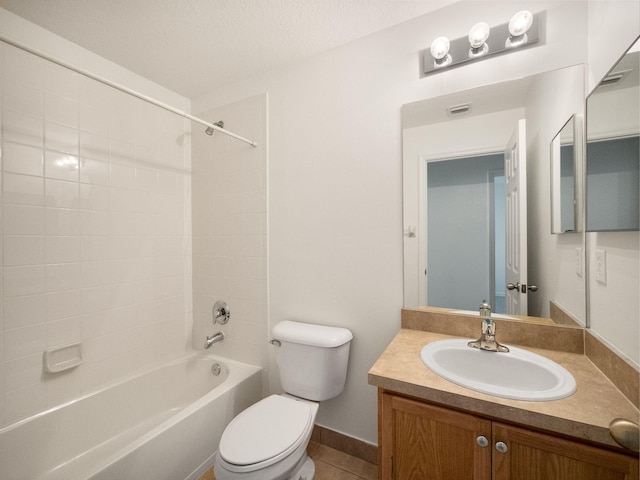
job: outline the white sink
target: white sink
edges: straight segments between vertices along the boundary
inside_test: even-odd
[[[562,366],[540,355],[518,348],[509,346],[509,353],[491,352],[469,347],[467,339],[451,339],[433,342],[422,348],[421,357],[424,364],[436,374],[454,383],[479,392],[505,398],[529,401],[549,401],[567,397],[575,393],[576,385],[574,377]]]

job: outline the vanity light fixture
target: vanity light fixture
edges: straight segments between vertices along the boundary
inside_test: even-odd
[[[485,22],[479,22],[473,25],[469,31],[467,37],[458,38],[450,41],[447,37],[439,36],[433,41],[429,49],[424,51],[423,70],[424,75],[439,71],[446,67],[450,68],[467,62],[479,60],[496,54],[507,53],[526,46],[531,46],[539,41],[539,30],[538,25],[542,14],[534,14],[529,11],[523,10],[513,15],[509,22],[492,27]]]

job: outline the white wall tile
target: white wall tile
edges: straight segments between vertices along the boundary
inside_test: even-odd
[[[45,202],[47,207],[74,209],[79,208],[79,200],[80,196],[79,183],[66,181],[56,180],[47,178],[45,181],[45,186],[46,198]]]
[[[110,182],[108,161],[97,159],[82,157],[80,163],[80,181],[85,183],[108,186]]]
[[[45,327],[46,343],[47,348],[51,347],[62,346],[73,343],[78,343],[81,339],[81,332],[80,317],[71,317],[47,322]]]
[[[4,109],[3,114],[3,123],[2,132],[4,141],[20,143],[39,147],[42,148],[44,141],[44,123],[42,118],[30,116],[22,113]]]
[[[73,263],[78,263],[81,259],[81,237],[77,236],[48,236],[45,240],[45,255],[46,263],[50,264]]]
[[[45,149],[66,153],[77,156],[79,152],[79,138],[77,129],[51,122],[45,122]]]
[[[79,88],[81,75],[61,66],[50,63],[47,63],[45,67],[45,90],[50,93],[74,101],[79,101]]]
[[[69,290],[57,292],[47,293],[45,297],[46,307],[45,317],[47,322],[80,316],[82,313],[82,306],[78,298],[78,292],[75,290]]]
[[[45,332],[41,324],[11,329],[5,329],[4,336],[5,360],[12,360],[26,356],[40,353],[44,350],[45,344]]]
[[[80,156],[84,159],[89,158],[105,162],[109,161],[110,152],[109,147],[109,140],[106,136],[83,131],[79,131],[79,136]]]
[[[45,176],[49,178],[74,182],[79,182],[79,162],[78,157],[70,154],[63,153],[52,151],[45,151]]]
[[[6,141],[3,146],[2,165],[5,172],[39,176],[43,176],[43,153],[41,148]]]
[[[27,387],[31,385],[38,384],[42,375],[42,355],[38,353],[34,355],[30,355],[6,362],[5,371],[5,387],[6,391],[12,391]]]
[[[13,267],[7,266],[3,267],[4,297],[5,299],[10,297],[26,295],[31,295],[44,293],[46,289],[45,273],[45,269],[44,265],[32,265],[30,266],[17,266]]]
[[[58,264],[47,264],[45,269],[46,279],[46,286],[47,292],[59,292],[71,290],[76,290],[80,289],[82,283],[81,274],[81,263],[60,263]],[[78,303],[77,293],[75,302]]]
[[[36,205],[40,206],[44,205],[44,179],[39,177],[5,173],[3,176],[3,200],[5,204],[26,205]]]
[[[9,329],[16,328],[43,323],[45,320],[45,314],[46,304],[44,295],[30,295],[26,296],[4,298],[4,328]]]
[[[45,237],[34,235],[32,236],[5,236],[4,243],[3,262],[5,266],[18,266],[43,264],[45,260]]]
[[[79,125],[79,106],[77,101],[67,97],[48,92],[45,98],[44,106],[45,118],[48,122],[52,122],[58,124],[77,129]]]
[[[55,208],[45,208],[45,231],[47,235],[60,236],[73,236],[80,235],[82,231],[81,220],[81,212],[73,209]]]
[[[3,109],[16,112],[33,117],[40,118],[44,118],[44,93],[42,89],[35,88],[31,84],[13,83],[10,81],[4,82],[2,101],[3,100]]]
[[[45,213],[43,207],[38,207],[15,205],[5,205],[3,211],[3,233],[6,235],[43,235],[45,232]]]
[[[81,184],[80,187],[80,207],[81,209],[108,211],[110,207],[110,191],[108,187],[99,185]]]

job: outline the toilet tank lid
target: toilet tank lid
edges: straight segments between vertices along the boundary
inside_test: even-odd
[[[272,332],[273,338],[277,340],[325,348],[336,347],[343,345],[352,340],[353,336],[350,330],[345,328],[303,323],[292,321],[282,321],[275,326]]]

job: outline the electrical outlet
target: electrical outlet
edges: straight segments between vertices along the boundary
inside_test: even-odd
[[[576,247],[575,250],[575,267],[576,275],[580,277],[584,276],[583,275],[582,247]]]
[[[606,285],[607,281],[606,268],[606,250],[600,249],[595,249],[596,274],[596,281],[601,284]]]

